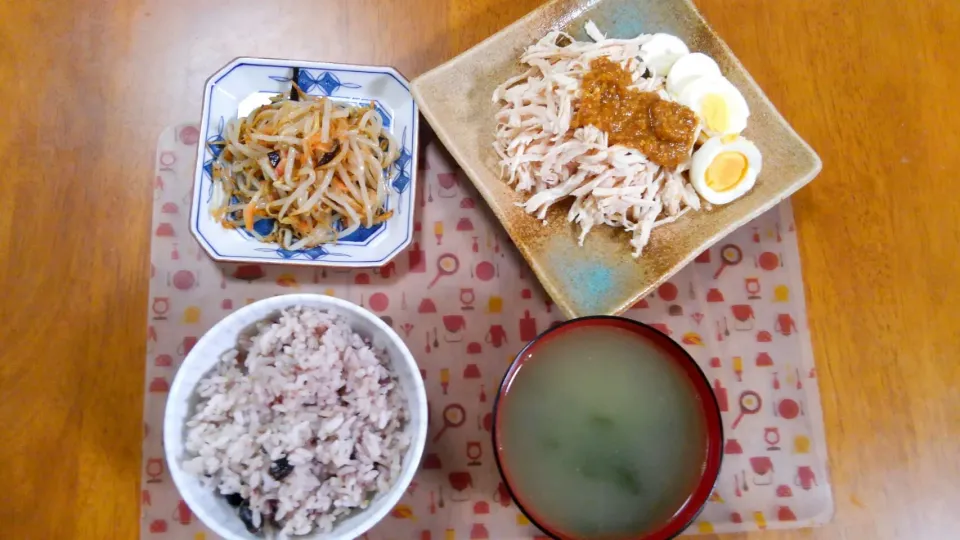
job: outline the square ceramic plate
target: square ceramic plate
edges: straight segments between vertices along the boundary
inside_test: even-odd
[[[727,234],[756,217],[813,179],[821,168],[820,159],[780,115],[726,45],[716,36],[689,0],[554,0],[459,56],[413,81],[413,94],[428,122],[486,199],[557,305],[570,317],[621,313]],[[755,142],[763,154],[764,167],[753,190],[741,199],[710,211],[692,212],[675,222],[655,229],[641,259],[632,259],[628,233],[608,227],[595,227],[579,248],[575,226],[565,222],[566,209],[553,208],[546,227],[516,206],[523,198],[500,179],[497,156],[492,147],[498,105],[492,102],[492,91],[507,78],[522,72],[518,59],[524,49],[553,29],[564,29],[580,40],[588,39],[582,27],[590,19],[609,37],[630,38],[642,33],[670,32],[684,40],[692,51],[704,52],[716,60],[725,76],[744,94],[752,113],[744,136]]]
[[[237,58],[208,79],[205,89],[193,194],[190,228],[197,240],[213,259],[220,261],[274,263],[344,267],[368,267],[386,264],[411,242],[413,234],[413,203],[416,186],[417,165],[418,109],[410,94],[408,81],[391,67],[353,65],[256,58]],[[283,249],[277,244],[260,242],[244,230],[224,228],[210,216],[209,207],[212,192],[211,165],[216,156],[208,143],[221,140],[225,123],[269,102],[269,97],[289,90],[294,67],[300,67],[298,85],[307,93],[358,104],[367,104],[374,101],[387,127],[402,146],[401,155],[388,173],[389,194],[386,207],[396,212],[392,218],[373,227],[359,229],[336,243],[295,251]],[[270,230],[269,220],[261,220],[258,225]]]

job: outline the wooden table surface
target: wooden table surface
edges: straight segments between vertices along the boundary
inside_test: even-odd
[[[7,538],[132,538],[137,535],[151,188],[155,143],[164,126],[199,117],[203,80],[235,55],[391,64],[412,78],[469,47],[536,7],[536,0],[376,0],[248,2],[187,0],[72,1],[0,3],[0,140],[4,177],[0,182],[0,480],[0,536]],[[825,165],[820,177],[794,197],[814,347],[823,398],[836,511],[834,522],[817,530],[755,534],[749,538],[888,539],[960,538],[960,257],[960,183],[954,175],[960,168],[960,75],[955,56],[960,47],[960,3],[952,0],[697,0],[700,9],[799,133],[819,152]]]

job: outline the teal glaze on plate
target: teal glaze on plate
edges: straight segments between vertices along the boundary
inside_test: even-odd
[[[557,276],[573,301],[580,306],[584,315],[604,314],[605,306],[617,300],[621,292],[621,284],[613,268],[601,260],[591,259],[585,252],[571,251],[564,249],[552,249],[548,247],[546,251],[549,257],[551,265],[560,270]]]
[[[584,16],[577,18],[569,28],[570,33],[580,40],[589,41],[588,37],[583,29],[585,19],[593,20],[601,31],[611,37],[619,37],[634,36],[645,33],[664,33],[681,34],[685,28],[689,28],[691,14],[689,10],[677,8],[676,3],[666,2],[639,2],[635,0],[605,0],[601,9],[590,9]]]

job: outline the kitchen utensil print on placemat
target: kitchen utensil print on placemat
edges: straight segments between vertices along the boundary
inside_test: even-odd
[[[464,407],[459,404],[449,404],[444,407],[442,415],[442,426],[432,438],[432,442],[437,442],[449,428],[458,428],[464,425],[466,421],[466,413]]]
[[[739,400],[739,414],[729,428],[734,431],[746,415],[752,416],[760,412],[762,406],[762,400],[760,396],[757,392],[750,390],[745,390],[740,395]]]
[[[515,508],[490,456],[492,396],[516,350],[561,318],[519,256],[503,238],[501,227],[475,206],[482,200],[435,142],[422,140],[420,167],[424,172],[411,246],[387,268],[342,271],[249,264],[217,265],[208,259],[189,236],[182,210],[188,203],[195,146],[188,144],[195,126],[187,125],[165,131],[159,142],[154,205],[146,367],[145,418],[141,497],[143,537],[214,538],[193,515],[181,508],[179,495],[167,476],[160,439],[164,401],[179,362],[208,328],[230,311],[257,299],[291,290],[332,294],[364,305],[394,327],[416,356],[425,380],[433,416],[426,454],[414,484],[388,518],[365,536],[367,540],[406,539],[543,538]],[[701,254],[652,295],[637,302],[625,315],[652,324],[683,344],[708,374],[727,427],[723,468],[715,492],[691,530],[706,532],[732,532],[765,528],[809,526],[822,522],[832,509],[819,397],[805,319],[799,263],[789,203],[785,203]]]
[[[458,257],[452,253],[446,253],[437,258],[436,269],[436,273],[434,278],[427,287],[429,289],[433,287],[443,277],[452,276],[457,273],[460,267],[460,262]]]

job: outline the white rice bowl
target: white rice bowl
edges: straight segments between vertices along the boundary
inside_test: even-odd
[[[213,327],[194,347],[179,370],[171,388],[164,420],[164,443],[171,474],[185,501],[202,521],[224,538],[256,538],[272,535],[325,540],[356,538],[385,516],[398,501],[418,468],[426,437],[426,396],[418,367],[399,337],[377,317],[349,302],[318,295],[290,295],[265,299],[240,309]],[[249,533],[236,508],[227,502],[226,494],[239,494],[250,511],[247,521],[262,527],[260,535]],[[280,529],[268,525],[267,514],[275,512]]]

